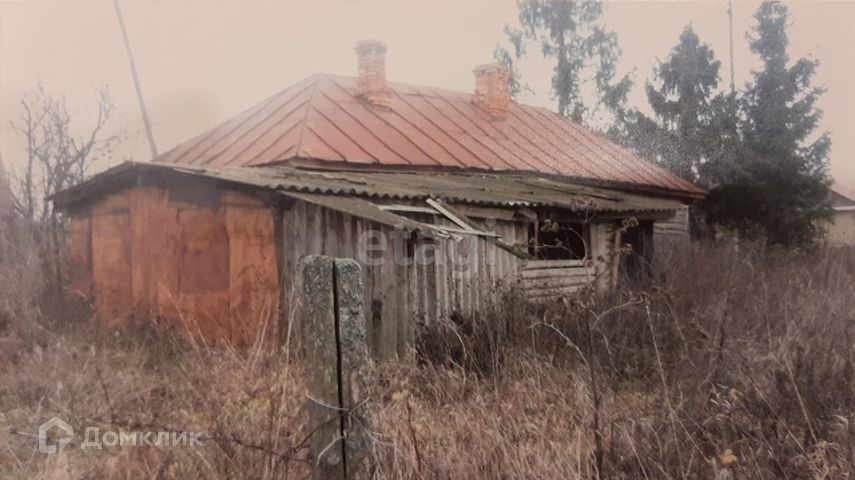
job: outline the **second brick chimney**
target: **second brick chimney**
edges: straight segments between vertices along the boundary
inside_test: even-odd
[[[475,92],[473,100],[474,104],[494,118],[501,118],[506,115],[510,107],[511,99],[510,86],[509,82],[510,78],[510,71],[502,65],[497,63],[492,63],[475,67],[474,72],[476,79]]]
[[[364,40],[357,43],[356,47],[358,72],[356,86],[356,95],[376,107],[385,108],[390,107],[391,95],[386,79],[385,57],[386,47],[383,42],[376,40]]]

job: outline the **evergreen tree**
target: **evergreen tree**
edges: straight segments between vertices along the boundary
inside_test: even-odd
[[[513,48],[513,55],[504,48],[497,48],[496,59],[511,66],[514,60],[526,55],[528,42],[537,42],[544,57],[554,59],[552,83],[552,92],[558,102],[557,109],[560,114],[579,122],[592,122],[598,114],[620,115],[631,83],[627,75],[616,81],[616,63],[621,53],[616,36],[602,25],[602,3],[593,1],[549,0],[520,0],[518,4],[520,28],[505,27],[505,32]],[[595,86],[597,101],[586,103],[587,92],[583,92],[582,87],[586,82]],[[512,91],[517,92],[523,88],[518,72],[514,71],[512,82]]]
[[[659,64],[655,71],[655,84],[647,84],[647,97],[661,131],[662,163],[673,172],[688,180],[698,180],[702,164],[711,148],[714,135],[709,129],[713,121],[711,99],[718,85],[720,62],[716,60],[710,47],[702,43],[691,27],[687,25],[680,36],[678,45],[673,48],[667,60]]]
[[[755,71],[741,101],[742,119],[740,127],[742,140],[735,164],[718,171],[722,184],[713,190],[702,206],[709,221],[736,229],[744,236],[763,236],[770,243],[788,246],[810,246],[817,240],[823,222],[831,214],[826,202],[828,181],[826,165],[830,144],[829,135],[815,132],[821,115],[815,104],[823,89],[810,86],[818,64],[815,60],[803,58],[791,63],[787,53],[788,41],[786,31],[789,14],[786,5],[767,1],[762,4],[754,16],[757,24],[749,38],[751,50],[764,62],[761,70]]]
[[[655,68],[653,80],[647,84],[646,93],[654,116],[648,117],[638,110],[631,110],[625,116],[622,130],[616,130],[615,139],[629,147],[648,160],[659,163],[674,173],[688,180],[707,185],[716,184],[719,180],[718,170],[729,167],[738,143],[736,98],[734,94],[715,93],[719,80],[720,63],[709,46],[701,41],[690,25],[686,26],[668,57]]]

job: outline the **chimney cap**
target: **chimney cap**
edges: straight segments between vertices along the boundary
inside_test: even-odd
[[[504,73],[509,74],[510,70],[504,65],[500,63],[496,62],[492,62],[475,66],[472,72],[478,75],[489,73]]]
[[[386,80],[386,46],[382,41],[370,39],[358,42],[355,47],[357,58],[357,74],[355,94],[372,106],[383,109],[390,107],[391,93]]]
[[[387,50],[386,44],[383,41],[375,39],[366,39],[360,41],[356,43],[355,50],[358,53],[362,53],[366,52],[375,51],[378,53],[385,53]]]

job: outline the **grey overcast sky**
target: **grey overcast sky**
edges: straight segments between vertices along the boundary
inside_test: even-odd
[[[324,72],[351,75],[355,72],[354,44],[360,39],[379,38],[388,45],[387,67],[390,80],[470,91],[473,87],[472,66],[490,61],[505,24],[517,22],[514,0],[400,1],[353,1],[121,0],[159,150],[163,151],[236,114],[261,99],[313,73]],[[24,155],[23,144],[12,133],[8,124],[20,114],[19,97],[41,82],[49,92],[65,95],[83,124],[93,116],[98,86],[108,84],[116,107],[111,129],[126,131],[130,136],[112,161],[149,159],[138,106],[111,0],[0,0],[0,150],[7,167],[15,174]],[[792,13],[791,56],[811,55],[821,62],[817,82],[828,89],[820,104],[826,113],[821,125],[832,133],[831,171],[837,182],[855,191],[855,81],[852,49],[855,45],[855,2],[788,2]],[[606,3],[605,23],[617,33],[624,52],[620,66],[624,72],[633,72],[635,88],[630,101],[644,106],[643,87],[657,58],[665,57],[685,25],[691,23],[702,39],[711,44],[722,64],[722,89],[728,86],[726,1],[620,1]],[[759,3],[737,0],[734,4],[736,80],[740,85],[747,81],[756,64],[745,42],[745,32],[754,24],[751,16]],[[521,98],[525,102],[553,107],[548,90],[550,69],[540,60],[525,63],[522,74],[537,93]]]

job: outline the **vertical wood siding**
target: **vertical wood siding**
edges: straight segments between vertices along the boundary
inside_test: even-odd
[[[286,295],[293,299],[300,290],[299,278],[300,259],[307,255],[326,255],[353,258],[359,262],[363,269],[366,298],[365,306],[370,348],[373,353],[385,358],[406,356],[414,340],[416,324],[433,322],[441,318],[447,318],[454,313],[470,314],[493,299],[496,292],[517,282],[519,259],[482,237],[463,236],[437,240],[419,239],[408,249],[409,240],[401,231],[304,202],[294,202],[283,214],[283,248],[285,269],[283,273]],[[499,220],[493,227],[506,241],[516,242],[518,235],[525,234],[523,225]],[[434,223],[443,224],[446,219],[433,219]]]

